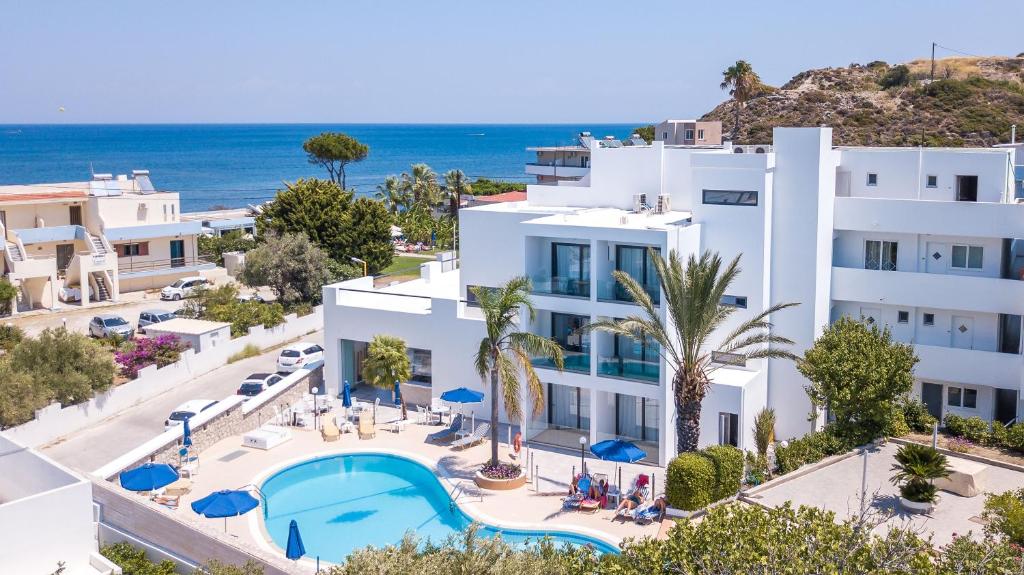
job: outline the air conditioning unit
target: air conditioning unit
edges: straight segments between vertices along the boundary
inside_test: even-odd
[[[663,214],[671,211],[671,202],[669,194],[659,194],[657,200],[656,208],[654,213]]]
[[[646,194],[640,193],[642,194],[634,194],[633,198],[634,202],[634,212],[639,213],[643,212],[644,210],[648,208]]]

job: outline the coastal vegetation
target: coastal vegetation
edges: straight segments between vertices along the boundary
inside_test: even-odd
[[[240,230],[233,230],[217,236],[198,235],[198,249],[199,253],[210,258],[212,262],[219,266],[224,266],[223,253],[228,252],[246,252],[254,248],[257,244],[256,239],[249,235],[245,234]]]
[[[719,89],[728,90],[733,99],[734,117],[733,134],[739,134],[740,118],[740,111],[747,101],[757,94],[767,91],[767,87],[763,83],[750,64],[744,60],[738,60],[722,73],[722,81]]]
[[[650,124],[635,128],[633,131],[635,133],[643,139],[650,145],[655,139],[655,126]]]
[[[285,309],[280,303],[262,303],[254,300],[238,301],[238,288],[233,284],[225,284],[214,288],[202,288],[196,291],[195,295],[187,300],[178,313],[179,317],[231,323],[231,337],[238,337],[246,335],[251,327],[262,325],[269,328],[279,325],[284,322]]]
[[[0,316],[3,316],[11,314],[14,300],[18,292],[16,287],[5,277],[0,277]]]
[[[734,125],[733,142],[740,144],[770,144],[774,126],[830,126],[833,130],[833,144],[838,145],[902,146],[922,144],[928,146],[990,146],[1008,141],[1012,124],[1024,125],[1024,56],[1012,57],[963,57],[940,59],[935,62],[935,78],[931,79],[931,63],[925,59],[893,65],[880,61],[834,68],[813,69],[798,73],[782,87],[758,89],[741,103],[736,97],[719,105],[701,118]]]
[[[665,259],[657,250],[651,250],[647,258],[655,268],[668,315],[675,320],[669,325],[662,321],[660,313],[646,287],[624,271],[613,272],[616,281],[644,313],[622,319],[596,321],[590,327],[638,341],[655,343],[673,371],[672,388],[676,411],[676,447],[679,452],[697,451],[698,445],[702,402],[711,384],[710,374],[723,364],[716,360],[716,353],[736,362],[765,358],[796,359],[786,348],[792,341],[771,331],[770,316],[798,304],[784,303],[773,305],[734,328],[715,351],[709,348],[708,341],[711,334],[731,317],[737,308],[721,303],[740,272],[739,255],[726,265],[717,253],[706,251],[699,256],[690,255],[685,266],[675,249]]]
[[[137,377],[140,370],[151,365],[155,365],[159,368],[169,365],[178,361],[189,345],[176,334],[162,334],[155,337],[139,338],[125,343],[119,351],[115,352],[115,361],[118,365],[122,376],[132,380]]]
[[[303,148],[307,155],[309,163],[323,167],[328,173],[329,179],[339,186],[342,190],[347,190],[346,179],[346,166],[363,161],[369,155],[369,147],[352,137],[342,133],[334,132],[325,132],[307,139],[303,144]]]
[[[497,180],[493,180],[481,177],[472,182],[471,187],[470,194],[476,196],[487,196],[494,195],[516,191],[526,191],[527,184],[518,182],[513,182]]]
[[[555,340],[531,333],[518,330],[520,314],[525,313],[531,323],[535,320],[536,312],[529,295],[531,281],[525,277],[514,277],[498,288],[475,287],[471,288],[483,315],[486,335],[480,342],[474,360],[477,373],[489,388],[490,400],[490,434],[491,456],[489,464],[493,467],[499,464],[498,453],[499,438],[498,433],[499,395],[509,421],[518,421],[523,414],[522,393],[531,401],[530,411],[535,415],[544,409],[544,386],[533,367],[532,360],[538,358],[549,359],[560,372],[564,367],[563,350]],[[524,381],[519,381],[522,374]]]
[[[362,370],[363,379],[375,387],[383,389],[391,389],[400,382],[407,381],[411,376],[411,365],[405,342],[400,338],[388,335],[375,335],[368,346],[367,353]],[[406,405],[403,400],[401,404],[402,414],[402,419],[408,419]]]

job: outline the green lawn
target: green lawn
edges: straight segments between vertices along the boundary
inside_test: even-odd
[[[432,260],[431,259],[408,256],[395,256],[391,264],[380,273],[387,275],[414,275],[418,274],[419,266]]]

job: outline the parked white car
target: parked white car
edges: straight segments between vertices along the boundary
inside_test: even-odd
[[[174,409],[165,422],[165,431],[172,429],[183,424],[184,420],[192,417],[212,407],[218,403],[218,400],[200,399],[185,402]]]
[[[253,397],[264,391],[269,387],[281,381],[283,377],[277,374],[265,373],[255,373],[248,376],[241,384],[235,395],[243,396],[249,398]]]
[[[207,279],[197,276],[192,276],[179,279],[170,285],[162,289],[160,296],[162,300],[170,300],[177,301],[191,296],[196,289],[209,283]]]
[[[277,361],[277,366],[278,372],[291,373],[310,363],[323,360],[324,354],[323,348],[318,344],[306,342],[291,344],[282,350]]]
[[[119,315],[111,314],[102,314],[94,317],[90,322],[88,327],[89,335],[98,338],[106,338],[116,335],[129,340],[134,337],[135,331],[129,322]]]

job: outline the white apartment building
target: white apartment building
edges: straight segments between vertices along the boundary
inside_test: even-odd
[[[97,174],[88,182],[0,186],[0,236],[3,240],[3,256],[0,271],[19,288],[18,309],[53,308],[63,302],[87,307],[91,301],[118,300],[121,293],[164,286],[178,278],[212,269],[216,266],[198,257],[197,235],[203,231],[201,221],[181,221],[179,193],[156,190],[146,170],[135,170],[130,178],[126,175]]]
[[[846,314],[890,327],[896,339],[913,344],[919,357],[914,391],[935,414],[956,413],[1009,421],[1021,414],[1020,391],[1024,375],[1020,344],[1021,318],[1024,313],[1024,250],[1024,204],[1015,203],[1014,149],[836,148],[829,128],[778,128],[766,153],[738,153],[728,145],[717,148],[664,145],[592,148],[590,169],[581,181],[529,186],[527,200],[461,211],[459,269],[444,270],[438,261],[423,266],[419,280],[376,288],[368,277],[324,287],[326,376],[330,386],[358,381],[366,344],[377,333],[404,337],[419,368],[418,382],[435,397],[449,388],[466,386],[488,391],[474,371],[472,357],[484,332],[479,310],[474,307],[470,286],[497,286],[518,274],[532,277],[537,317],[524,327],[560,341],[567,359],[563,372],[535,363],[546,388],[545,410],[519,423],[529,440],[577,448],[580,435],[591,443],[618,436],[646,445],[651,460],[664,464],[674,453],[674,414],[670,371],[655,345],[579,329],[600,318],[620,318],[639,310],[613,282],[612,270],[624,270],[661,296],[646,249],[677,250],[684,257],[711,249],[727,260],[741,254],[742,272],[723,303],[739,308],[712,343],[737,324],[778,301],[801,304],[772,317],[777,332],[795,341],[794,352],[802,354],[829,323]],[[700,444],[726,443],[753,450],[752,426],[755,414],[766,405],[776,409],[780,438],[799,436],[812,429],[804,380],[791,361],[749,360],[723,356],[703,408]],[[487,416],[489,398],[474,408],[478,417]]]

